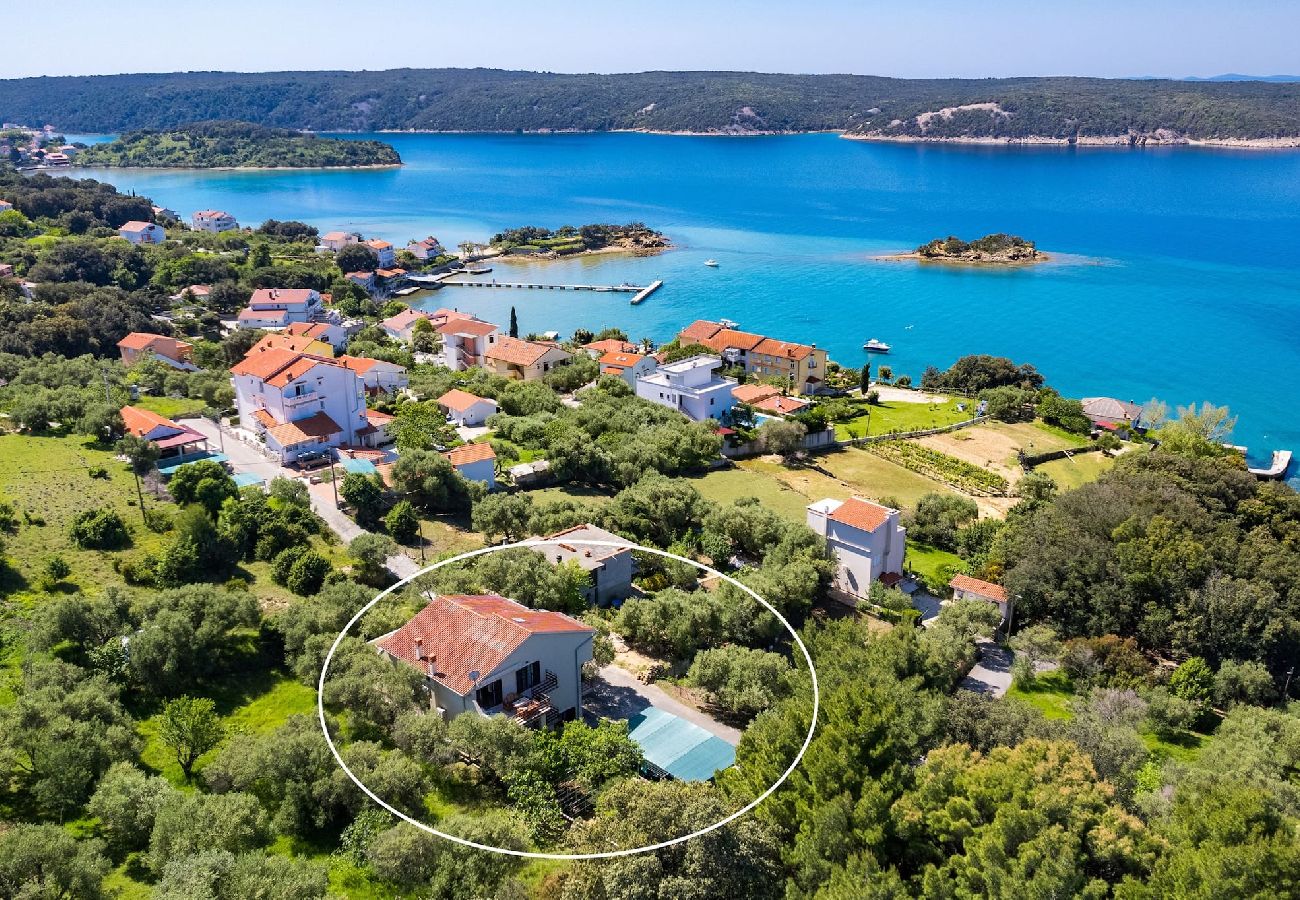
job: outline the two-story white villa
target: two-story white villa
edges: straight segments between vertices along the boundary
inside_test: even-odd
[[[390,242],[380,239],[371,239],[361,242],[367,247],[374,252],[376,257],[379,268],[388,268],[394,265],[396,258],[394,246]]]
[[[888,575],[901,576],[905,552],[906,529],[900,524],[899,511],[860,497],[852,497],[846,500],[823,499],[807,507],[807,524],[815,532],[824,537],[838,559],[833,585],[839,590],[856,598],[867,598],[872,583]]]
[[[194,212],[191,217],[192,229],[210,233],[220,233],[236,229],[238,224],[234,216],[224,211],[208,209]]]
[[[364,386],[360,378],[337,359],[302,353],[286,348],[274,348],[251,353],[231,369],[240,421],[243,428],[264,438],[268,447],[286,464],[299,459],[300,455],[314,453],[346,443],[359,443],[369,433]]]
[[[422,261],[428,261],[446,253],[440,242],[431,235],[422,240],[409,242],[405,249],[418,259]]]
[[[435,401],[451,422],[461,427],[474,427],[483,425],[487,419],[498,411],[498,404],[494,400],[480,397],[459,389],[450,389]]]
[[[262,288],[254,291],[245,309],[241,310],[238,316],[238,327],[242,329],[274,329],[283,328],[295,322],[309,322],[323,315],[322,297],[318,291],[311,289]]]
[[[737,385],[734,380],[721,377],[717,373],[723,362],[717,357],[700,355],[660,366],[657,370],[636,380],[636,395],[681,412],[689,418],[698,421],[709,419],[722,420],[735,405],[732,389]]]
[[[622,378],[635,393],[637,379],[653,373],[658,367],[658,362],[653,356],[632,352],[611,351],[604,354],[599,358],[599,371],[601,375],[612,375]]]
[[[588,603],[604,606],[620,603],[632,594],[632,579],[635,572],[635,565],[630,542],[620,536],[591,524],[585,524],[546,536],[545,541],[559,541],[539,546],[537,550],[555,563],[576,562],[590,577],[591,583],[584,596]],[[622,548],[589,544],[582,541],[593,541],[627,545]]]
[[[474,367],[487,367],[487,355],[494,349],[502,338],[497,325],[459,313],[450,313],[439,323],[435,314],[435,327],[442,340],[442,364],[453,371],[461,371]]]
[[[504,714],[528,726],[545,727],[580,717],[583,701],[581,666],[592,659],[595,629],[560,613],[531,609],[509,599],[495,595],[437,595],[405,625],[371,642],[381,654],[398,664],[411,666],[421,673],[434,710],[448,720],[468,711],[484,715]]]
[[[166,239],[166,233],[163,227],[155,223],[140,221],[128,221],[118,228],[118,235],[133,244],[160,244]]]
[[[318,252],[336,252],[349,245],[361,242],[362,238],[361,233],[346,231],[331,231],[321,236],[317,248]]]

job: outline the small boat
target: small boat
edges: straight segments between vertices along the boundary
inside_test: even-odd
[[[734,320],[726,318],[721,318],[718,323],[720,325],[725,329],[735,329],[739,328],[739,323]]]
[[[873,338],[863,343],[863,350],[870,353],[889,353],[892,347],[887,343]]]
[[[705,261],[704,264],[705,266],[715,268],[719,266],[718,260],[712,258]]]
[[[476,275],[486,274],[493,271],[491,267],[485,267],[481,266],[479,267],[469,268],[464,270],[467,274]]]

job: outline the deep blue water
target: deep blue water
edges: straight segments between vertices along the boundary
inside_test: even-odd
[[[626,295],[447,289],[429,302],[466,308],[503,323],[514,304],[525,332],[622,325],[631,335],[665,340],[694,318],[730,317],[748,329],[822,345],[844,364],[860,365],[862,340],[875,336],[895,346],[888,362],[896,372],[918,376],[927,364],[945,366],[964,353],[989,352],[1036,364],[1061,391],[1074,396],[1105,394],[1141,401],[1156,396],[1173,406],[1206,400],[1229,405],[1239,417],[1235,439],[1259,455],[1276,446],[1300,450],[1296,384],[1300,363],[1300,153],[1187,149],[993,148],[866,144],[826,135],[732,139],[601,133],[597,135],[383,135],[407,161],[401,170],[284,172],[163,172],[120,170],[93,174],[183,213],[208,206],[226,209],[248,224],[270,217],[305,220],[325,230],[350,227],[400,243],[432,233],[449,246],[520,224],[559,225],[637,219],[666,232],[681,249],[650,258],[596,257],[539,264],[499,264],[492,276],[504,280],[643,284],[661,277],[666,286],[640,307],[630,307]],[[948,233],[971,237],[1003,230],[1032,238],[1058,261],[1027,269],[979,270],[870,259]]]

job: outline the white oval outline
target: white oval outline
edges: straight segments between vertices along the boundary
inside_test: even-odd
[[[734,578],[694,560],[665,551],[632,543],[565,538],[552,540],[535,539],[486,547],[454,556],[431,565],[383,590],[352,617],[335,639],[325,659],[318,683],[317,696],[318,718],[326,741],[336,761],[345,773],[366,795],[391,814],[432,835],[475,849],[522,858],[573,861],[616,858],[654,851],[679,844],[721,828],[753,810],[785,782],[802,760],[815,734],[820,702],[817,674],[809,651],[793,627],[778,610],[754,591]],[[750,803],[719,821],[694,832],[651,845],[614,851],[573,854],[522,851],[482,844],[440,831],[398,810],[372,792],[346,765],[329,732],[323,702],[323,689],[332,657],[348,633],[361,617],[385,597],[416,579],[443,566],[506,549],[540,547],[561,544],[577,544],[631,549],[686,563],[710,573],[735,586],[755,599],[774,615],[790,633],[808,665],[813,693],[813,711],[808,732],[800,749],[789,766],[772,785]]]

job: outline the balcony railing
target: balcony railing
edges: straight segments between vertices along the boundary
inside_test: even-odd
[[[283,396],[284,405],[292,407],[302,405],[303,403],[315,401],[320,399],[320,394],[313,390],[298,394]]]

